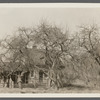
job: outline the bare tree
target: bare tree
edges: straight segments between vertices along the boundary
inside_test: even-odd
[[[63,83],[61,79],[62,79],[61,73],[61,69],[63,69],[66,65],[63,64],[63,61],[64,55],[69,55],[69,51],[68,53],[71,44],[73,41],[73,37],[72,39],[68,37],[68,32],[67,30],[65,34],[64,31],[56,26],[50,25],[49,25],[46,23],[41,23],[41,25],[37,27],[38,28],[34,30],[35,32],[35,36],[34,34],[35,39],[35,43],[38,47],[39,48],[44,50],[45,52],[46,61],[45,64],[46,62],[46,67],[48,67],[49,75],[48,74],[49,80],[49,85],[51,85],[52,81],[57,88],[62,87],[63,87]]]
[[[99,28],[98,29],[97,25],[93,25],[89,26],[82,26],[80,27],[80,31],[78,35],[79,39],[79,44],[81,49],[83,50],[82,55],[85,55],[84,58],[85,56],[85,59],[80,59],[82,60],[81,63],[82,61],[82,66],[86,66],[84,68],[86,67],[86,70],[83,72],[88,74],[86,75],[88,79],[88,82],[90,82],[91,78],[92,78],[94,77],[96,77],[93,75],[93,73],[95,73],[95,76],[97,72],[97,75],[99,75],[99,72],[100,68],[99,70],[100,62],[100,51],[99,53],[100,47],[99,48],[100,43]],[[88,76],[90,71],[91,71],[91,73],[92,77],[90,76],[90,77]],[[95,79],[97,78],[94,78],[94,80]],[[87,58],[88,57],[88,60]],[[87,59],[87,62],[86,60]]]

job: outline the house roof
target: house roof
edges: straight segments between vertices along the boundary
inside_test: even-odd
[[[45,59],[46,61],[45,56],[45,52],[43,50],[39,49],[30,49],[29,52],[29,56],[31,61],[36,65],[45,65]]]
[[[26,59],[25,63],[27,64],[23,64],[18,62],[5,62],[3,63],[5,64],[1,63],[1,69],[7,71],[16,70],[17,71],[22,70],[20,71],[24,70],[28,70],[33,68],[34,66],[35,65],[41,69],[41,68],[44,69],[48,69],[48,68],[45,63],[46,62],[45,51],[46,50],[41,49],[43,50],[35,48],[30,48],[32,49],[28,49],[28,53],[29,57],[26,57],[25,61]],[[62,65],[64,65],[60,59],[59,64],[59,68],[65,67]],[[28,63],[29,59],[31,63],[32,65],[32,66],[29,64]],[[27,53],[25,50],[26,53],[24,54],[28,54]]]
[[[47,58],[45,56],[45,50],[41,49],[39,49],[35,48],[34,50],[34,48],[30,50],[30,54],[29,54],[35,65],[39,66],[37,67],[47,68],[46,64],[45,63]],[[62,60],[59,59],[58,62],[59,68],[64,68],[64,62],[63,64]],[[52,52],[50,51],[52,56],[54,56]]]

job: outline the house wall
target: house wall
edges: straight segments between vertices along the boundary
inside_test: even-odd
[[[41,70],[34,69],[34,70],[30,71],[29,78],[28,82],[29,84],[34,84],[34,86],[38,86],[42,84],[47,84],[48,80],[47,77],[44,74],[41,74]],[[43,75],[41,79],[41,75]],[[40,75],[41,74],[41,75]]]
[[[38,85],[39,81],[39,70],[33,69],[35,70],[30,71],[28,81],[29,84],[34,84],[34,86]]]

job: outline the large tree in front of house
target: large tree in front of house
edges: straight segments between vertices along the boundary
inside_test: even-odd
[[[55,87],[60,88],[58,87],[63,87],[62,74],[63,76],[62,72],[62,69],[65,67],[63,63],[63,60],[62,59],[66,56],[64,55],[69,55],[70,47],[70,46],[74,39],[73,38],[69,38],[68,35],[68,31],[65,32],[60,28],[54,25],[50,25],[46,23],[41,23],[36,29],[35,27],[33,38],[34,36],[35,45],[37,45],[37,48],[44,50],[46,62],[45,60],[46,68],[47,66],[48,70],[49,85],[50,87],[52,82],[55,86]]]

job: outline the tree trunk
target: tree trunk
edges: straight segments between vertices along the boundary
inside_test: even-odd
[[[37,86],[37,77],[36,74],[37,76],[36,70],[35,68],[34,71],[34,88],[38,87]],[[39,74],[39,73],[38,72],[38,74]]]
[[[18,81],[17,79],[18,85],[18,86],[21,90],[22,88],[22,84],[21,75],[18,75]]]
[[[51,69],[48,73],[48,82],[46,83],[49,85],[47,85],[49,89],[52,85],[52,79],[51,79],[53,75],[53,73]]]
[[[9,88],[14,88],[14,83],[11,78],[10,76],[9,83]]]
[[[4,77],[2,77],[1,82],[3,88],[5,83],[4,81]]]

